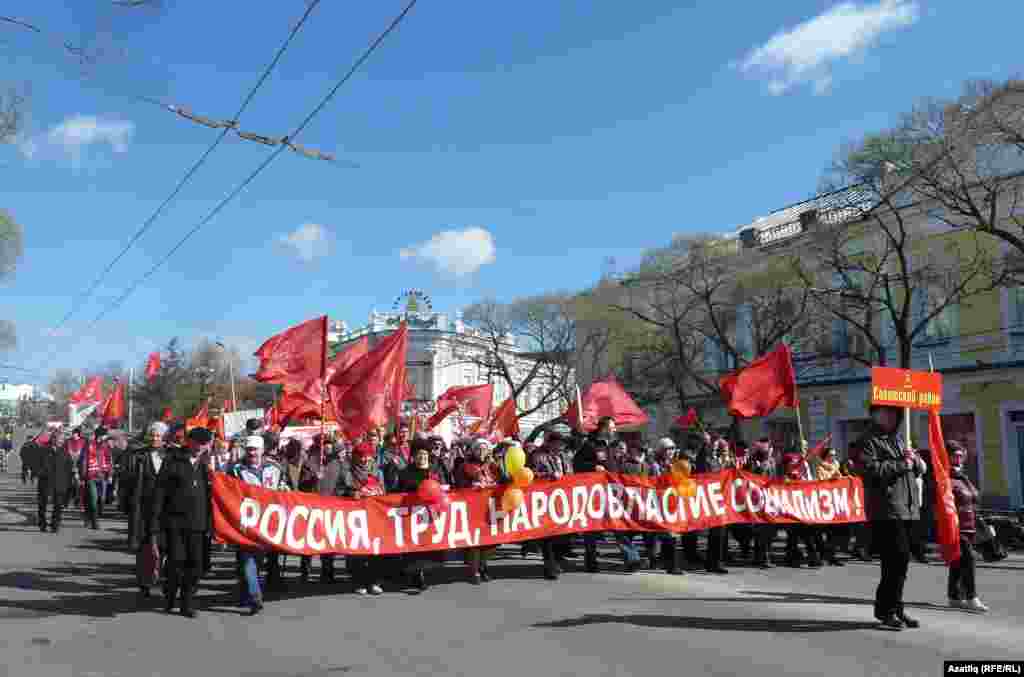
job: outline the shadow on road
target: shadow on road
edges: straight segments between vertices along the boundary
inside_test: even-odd
[[[602,624],[626,624],[652,628],[679,628],[727,631],[789,633],[828,632],[873,629],[878,627],[877,623],[851,621],[761,618],[717,618],[639,614],[612,615],[608,614],[587,614],[577,618],[534,624],[533,628],[558,629],[565,629]]]
[[[738,591],[738,596],[706,597],[618,597],[610,598],[609,601],[685,601],[708,602],[732,602],[745,603],[754,602],[796,604],[824,604],[870,606],[874,605],[874,599],[786,592],[747,591]],[[908,602],[904,605],[909,608],[936,610],[961,613],[959,609],[954,609],[947,606],[924,602],[918,603]]]

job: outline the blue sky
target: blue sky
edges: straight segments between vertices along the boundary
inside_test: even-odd
[[[677,231],[730,231],[768,211],[810,196],[840,144],[888,124],[922,96],[955,96],[966,78],[1005,78],[1020,72],[1018,27],[1024,22],[1024,3],[998,2],[980,11],[967,2],[890,0],[850,3],[793,0],[783,3],[563,2],[477,3],[422,0],[403,25],[298,140],[360,165],[356,170],[285,154],[118,309],[91,327],[94,317],[166,252],[271,151],[230,136],[156,224],[116,267],[59,336],[50,335],[77,295],[92,282],[218,133],[122,94],[151,96],[213,118],[229,118],[303,10],[303,3],[164,3],[164,9],[128,15],[96,3],[7,0],[2,11],[77,41],[105,47],[107,55],[85,80],[66,54],[45,39],[0,24],[4,80],[32,83],[31,119],[19,144],[0,148],[0,203],[26,228],[25,256],[14,278],[0,289],[0,317],[17,320],[20,347],[0,361],[50,372],[59,366],[83,369],[113,359],[135,364],[172,336],[224,338],[251,352],[264,337],[323,312],[357,326],[407,287],[426,289],[438,310],[453,311],[478,299],[582,288],[597,280],[606,256],[628,269],[646,248],[666,244]],[[293,129],[399,9],[401,2],[343,3],[324,0],[240,122],[244,130],[279,136]]]

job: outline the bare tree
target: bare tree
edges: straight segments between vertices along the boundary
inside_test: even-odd
[[[486,300],[473,305],[464,312],[464,322],[476,334],[463,346],[453,346],[453,362],[476,365],[490,382],[503,384],[510,396],[515,398],[521,408],[518,414],[520,419],[555,404],[567,406],[574,386],[572,363],[576,339],[576,328],[571,306],[571,295],[553,293],[518,299],[508,303]],[[529,392],[533,397],[524,397]]]
[[[47,392],[53,397],[56,411],[61,413],[66,412],[71,395],[81,387],[81,376],[69,369],[57,369],[47,386]]]
[[[899,141],[899,136],[891,133],[883,144],[877,136],[867,145],[850,149],[831,171],[832,178],[851,187],[834,191],[833,210],[818,215],[818,222],[803,241],[800,258],[794,260],[794,267],[817,306],[864,338],[864,349],[850,351],[846,356],[863,364],[887,364],[889,347],[894,348],[896,363],[903,368],[910,368],[914,345],[928,339],[947,340],[951,331],[944,319],[949,310],[1006,282],[1001,262],[976,232],[972,238],[943,243],[928,242],[923,230],[928,205],[917,200],[912,185],[923,169],[911,169],[908,176],[897,162],[913,156]]]

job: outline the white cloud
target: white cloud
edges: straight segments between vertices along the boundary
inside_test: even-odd
[[[496,260],[496,250],[493,237],[488,230],[478,227],[471,227],[461,230],[448,230],[437,233],[429,240],[420,244],[400,250],[399,254],[403,260],[414,259],[434,266],[439,272],[459,277],[474,273],[483,266],[492,263]]]
[[[830,68],[833,63],[857,55],[876,43],[882,34],[912,25],[919,19],[919,7],[916,0],[880,0],[872,4],[841,3],[824,13],[787,30],[779,32],[764,44],[751,51],[739,65],[741,71],[761,73],[769,77],[768,90],[772,95],[780,95],[803,83],[812,83],[816,94],[824,94],[830,90],[832,82]]]
[[[278,244],[303,263],[311,263],[316,259],[329,254],[329,235],[327,229],[322,225],[310,223],[301,226],[292,232],[279,238]]]
[[[123,153],[127,151],[135,131],[134,123],[129,121],[90,115],[77,114],[67,118],[44,133],[31,136],[22,136],[15,141],[20,151],[25,158],[30,160],[52,151],[78,162],[89,147],[107,145],[114,153]]]

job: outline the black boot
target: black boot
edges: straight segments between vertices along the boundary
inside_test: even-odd
[[[176,603],[179,586],[179,577],[177,571],[169,570],[167,574],[167,580],[165,586],[165,613],[171,613]]]
[[[585,558],[584,567],[586,572],[591,573],[598,573],[599,569],[596,546],[594,547],[588,547],[585,552]]]
[[[182,585],[181,596],[181,615],[188,618],[196,618],[198,615],[194,607],[194,593],[195,587],[192,582],[187,582]]]

